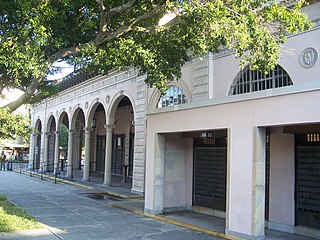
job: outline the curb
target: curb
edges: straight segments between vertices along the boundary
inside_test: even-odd
[[[189,229],[215,236],[221,238],[231,240],[242,240],[242,238],[239,238],[229,235],[218,232],[205,228],[193,225],[175,220],[168,218],[167,218],[163,216],[146,213],[142,210],[123,204],[120,203],[122,202],[112,202],[107,205],[128,211],[142,216],[147,217],[154,219],[172,224]]]

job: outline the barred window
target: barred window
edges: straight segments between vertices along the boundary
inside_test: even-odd
[[[183,104],[187,102],[186,97],[186,96],[181,88],[177,86],[171,86],[166,92],[160,99],[158,103],[157,108],[160,108],[170,106]]]
[[[281,66],[277,65],[274,70],[270,70],[268,74],[265,74],[260,71],[256,70],[250,70],[249,66],[246,66],[237,76],[230,88],[229,95],[234,95],[264,90],[273,88],[277,88],[286,86],[293,85],[292,81],[287,73]]]

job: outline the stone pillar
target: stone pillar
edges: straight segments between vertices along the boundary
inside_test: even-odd
[[[154,171],[154,210],[153,210],[155,214],[162,214],[163,212],[164,198],[164,170],[165,148],[165,135],[161,134],[156,134],[155,141],[155,157],[154,162],[155,160]]]
[[[44,171],[47,171],[48,169],[48,147],[49,137],[51,133],[49,132],[45,132],[44,135],[44,155],[43,159],[44,167]]]
[[[73,138],[75,130],[71,129],[69,129],[68,140],[68,156],[67,173],[67,178],[73,179]]]
[[[137,97],[135,103],[134,123],[135,127],[134,144],[133,168],[132,185],[132,191],[139,193],[144,193],[145,187],[145,182],[146,150],[147,141],[146,134],[147,134],[146,127],[146,109],[147,87],[144,81],[144,77],[139,77],[141,78],[137,78]]]
[[[38,169],[37,167],[37,163],[38,155],[40,155],[40,148],[38,148],[38,136],[42,133],[36,133],[34,134],[33,135],[33,161],[32,165],[33,163],[33,170],[38,171],[40,167],[40,165]]]
[[[105,164],[104,181],[103,186],[110,186],[111,184],[111,173],[112,155],[112,136],[114,125],[105,125],[106,131],[106,141],[105,160]]]
[[[35,159],[34,156],[34,150],[35,144],[36,134],[34,133],[33,132],[30,136],[30,145],[29,160],[29,164],[30,168],[33,168]]]
[[[265,172],[266,160],[266,132],[265,128],[260,128],[254,127],[254,147],[253,158],[254,156],[253,163],[253,204],[252,209],[253,207],[252,222],[253,222],[252,227],[252,232],[254,237],[260,237],[265,235],[265,178],[266,170]]]
[[[57,173],[59,165],[59,136],[60,132],[58,131],[53,132],[55,133],[55,139],[54,154],[54,173]]]
[[[264,239],[264,230],[265,216],[264,212],[265,202],[265,163],[266,141],[265,128],[253,127],[249,122],[239,122],[233,125],[230,131],[228,145],[229,146],[227,180],[227,200],[226,233],[232,235],[247,239]]]
[[[165,148],[165,135],[161,134],[155,134],[153,139],[148,138],[150,141],[150,150],[147,163],[146,179],[146,183],[147,187],[146,186],[145,203],[145,212],[153,214],[163,214],[164,198],[164,170]]]
[[[90,142],[91,128],[86,127],[84,128],[85,134],[85,157],[84,162],[83,177],[82,181],[90,181],[90,176],[89,178],[90,170]]]

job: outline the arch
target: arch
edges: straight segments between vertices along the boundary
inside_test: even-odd
[[[99,98],[98,98],[94,100],[90,105],[88,109],[88,110],[86,118],[86,122],[85,126],[87,127],[91,127],[91,124],[95,113],[97,108],[99,105],[100,103],[104,109],[105,113],[107,113],[107,107],[105,105],[103,100]],[[104,117],[107,118],[107,116]]]
[[[68,122],[70,125],[70,117],[68,113],[65,109],[64,107],[63,110],[62,108],[58,115],[58,126],[62,125],[60,124],[63,123],[64,118],[67,117]]]
[[[34,132],[34,138],[32,139],[34,147],[34,151],[31,153],[33,154],[32,159],[34,160],[33,163],[33,170],[37,170],[40,169],[41,148],[42,132],[43,131],[42,127],[42,123],[40,119],[41,118],[37,118],[35,125]]]
[[[137,112],[136,111],[134,101],[135,103],[134,99],[130,93],[126,91],[120,91],[114,96],[110,102],[108,111],[107,112],[107,124],[113,125],[114,123],[114,119],[116,111],[118,107],[118,105],[123,98],[127,97],[130,101],[132,108],[133,113]],[[134,115],[135,117],[135,114]]]
[[[55,148],[56,140],[54,132],[57,131],[57,127],[56,120],[53,114],[51,112],[50,114],[47,123],[46,132],[47,140],[46,145],[44,148],[44,153],[45,157],[44,158],[46,163],[45,164],[45,169],[50,172],[54,171],[54,166],[55,152]]]
[[[73,176],[72,175],[73,170],[81,170],[82,151],[84,146],[83,145],[83,141],[82,141],[84,133],[85,121],[85,113],[80,104],[77,104],[73,109],[73,110],[70,109],[70,116],[69,130],[72,130],[68,133],[72,133],[71,135],[67,136],[72,138],[72,147],[68,150],[68,154],[72,154],[72,160],[68,161],[69,166],[68,171],[69,176]]]
[[[46,132],[50,132],[52,122],[53,123],[54,123],[56,127],[56,120],[53,114],[51,113],[48,118],[47,124],[46,126],[46,130],[45,128]],[[53,130],[56,131],[56,130],[57,129]]]
[[[192,96],[191,92],[186,84],[182,81],[178,81],[176,82],[172,82],[168,83],[168,88],[167,92],[171,87],[176,87],[180,88],[185,96],[186,100],[186,102],[192,102]],[[152,109],[157,108],[158,103],[161,97],[161,94],[159,90],[155,88],[151,96],[150,101],[148,105],[148,109]]]
[[[35,131],[33,132],[39,134],[39,132],[37,132],[37,128],[38,130],[40,125],[41,130],[42,132],[42,125],[43,125],[41,120],[40,117],[37,117],[35,122],[33,130]]]
[[[69,126],[70,124],[70,122],[69,117],[66,111],[64,110],[61,112],[60,113],[58,118],[58,122],[57,126],[58,124],[57,128],[59,129],[59,127],[60,127],[62,123],[66,125],[67,126],[65,121],[64,123],[65,117],[67,120]]]
[[[230,87],[228,95],[235,95],[265,90],[267,89],[278,88],[293,85],[293,83],[288,73],[278,64],[274,69],[269,71],[267,75],[258,70],[251,70],[249,64],[245,68],[238,73]]]
[[[83,113],[84,121],[83,125],[84,124],[83,128],[85,125],[85,115],[84,111],[80,106],[79,104],[75,106],[72,111],[70,115],[70,122],[69,129],[74,129],[76,124],[77,118],[78,115],[80,111]]]
[[[128,178],[133,176],[134,156],[134,149],[136,148],[135,139],[134,141],[136,131],[135,124],[135,114],[134,101],[132,96],[128,92],[120,91],[113,98],[110,104],[108,112],[108,127],[111,127],[112,131],[109,136],[107,140],[112,147],[112,153],[108,161],[110,165],[110,174],[117,175],[122,175],[126,179],[132,184],[132,177],[130,181]],[[127,170],[123,170],[124,166]]]

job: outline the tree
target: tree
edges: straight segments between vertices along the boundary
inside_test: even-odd
[[[289,8],[282,2],[271,0],[211,0],[98,0],[94,1],[82,0],[2,0],[0,4],[0,93],[5,88],[19,88],[25,92],[19,99],[6,105],[12,113],[22,104],[38,101],[56,91],[55,86],[47,84],[46,77],[60,69],[52,68],[53,62],[66,60],[71,64],[76,64],[87,71],[99,71],[102,75],[112,70],[125,70],[133,67],[139,70],[139,74],[146,74],[146,83],[151,86],[155,86],[164,91],[168,82],[180,77],[182,65],[192,57],[202,55],[210,51],[217,52],[223,47],[233,49],[236,56],[241,59],[242,65],[249,63],[252,69],[260,69],[264,71],[274,67],[279,59],[279,51],[288,34],[305,30],[310,26],[305,15],[299,12],[303,2],[297,1],[296,5]],[[175,17],[170,21],[163,24],[158,23],[169,14]]]
[[[15,114],[10,113],[10,112],[9,108],[0,108],[0,124],[1,128],[0,135],[0,140],[12,139],[16,139],[18,137],[22,138],[23,141],[27,143],[29,142],[30,134],[31,133],[30,126],[30,117],[24,114],[20,113],[13,113]]]
[[[61,124],[60,129],[59,146],[64,150],[66,150],[68,146],[68,128],[65,124]]]

